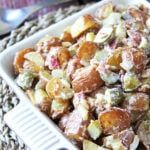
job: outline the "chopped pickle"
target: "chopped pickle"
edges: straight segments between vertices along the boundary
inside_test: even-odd
[[[102,131],[100,124],[98,120],[91,120],[91,121],[88,127],[87,128],[89,134],[92,139],[95,140],[101,135]]]
[[[25,90],[29,88],[31,88],[32,84],[34,80],[34,75],[32,73],[28,72],[23,72],[21,73],[20,73],[16,79],[16,82],[18,85],[19,86],[23,89]]]
[[[128,72],[124,75],[123,80],[123,87],[125,91],[132,91],[138,87],[139,87],[141,83],[138,78],[137,75],[131,72]]]
[[[119,88],[113,88],[111,89],[106,89],[105,93],[105,97],[104,97],[106,101],[106,103],[110,106],[117,106],[121,101],[122,103],[122,101],[124,97],[122,90]]]

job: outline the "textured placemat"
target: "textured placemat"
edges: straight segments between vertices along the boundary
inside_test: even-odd
[[[37,19],[27,22],[21,27],[11,32],[10,36],[9,36],[5,38],[0,41],[0,52],[4,51],[6,48],[30,36],[36,32],[45,28],[49,26],[54,23],[55,23],[72,14],[80,10],[86,6],[71,6],[71,7],[63,9],[59,9],[58,11],[52,12],[40,17]],[[3,119],[4,114],[6,113],[14,107],[19,103],[19,100],[13,92],[8,86],[4,80],[0,77],[0,150],[26,150],[28,149],[21,140],[17,137],[15,133],[8,128]]]

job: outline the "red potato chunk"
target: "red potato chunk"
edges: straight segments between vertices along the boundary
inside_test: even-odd
[[[95,67],[91,66],[89,66],[85,68],[78,69],[74,75],[74,78],[72,82],[72,86],[75,91],[75,92],[79,93],[77,92],[89,93],[95,90],[103,84],[103,81],[102,81],[98,72]]]
[[[135,18],[136,21],[140,21],[144,23],[146,22],[148,16],[145,12],[138,10],[140,9],[130,8],[129,11],[130,15],[134,18]]]
[[[67,68],[67,77],[72,80],[72,75],[74,74],[76,70],[82,67],[81,62],[80,64],[80,59],[76,58],[71,59],[68,63]]]
[[[34,50],[31,48],[27,48],[25,49],[24,49],[20,51],[17,52],[14,59],[13,66],[14,64],[15,73],[19,73],[19,71],[23,66],[23,64],[25,60],[24,55]]]
[[[122,49],[118,49],[114,51],[107,59],[106,64],[112,66],[113,66],[117,69],[121,69],[120,64],[122,61],[122,56],[121,58],[122,53]]]
[[[130,111],[139,112],[143,112],[149,110],[150,99],[148,95],[144,93],[134,93],[136,94],[131,94],[128,96],[127,97],[124,103],[125,107],[126,108]]]
[[[62,44],[61,40],[57,37],[46,37],[40,41],[36,44],[36,47],[35,47],[37,51],[42,52],[48,52],[51,48],[52,47],[61,46]]]
[[[65,63],[67,63],[70,58],[71,57],[69,52],[67,48],[62,47],[61,46],[58,50],[57,56],[61,65],[61,66]]]
[[[78,58],[82,59],[87,60],[91,59],[94,55],[96,51],[98,48],[96,44],[92,42],[88,41],[87,41],[83,43],[82,44],[77,51],[76,55],[77,55]]]
[[[132,150],[136,150],[136,148],[137,148],[139,144],[139,140],[138,136],[134,134],[134,132],[130,129],[126,129],[128,130],[124,130],[115,134],[108,136],[103,139],[104,141],[104,143],[105,147],[110,148],[116,150],[125,150],[129,149]]]
[[[144,52],[139,50],[140,51],[137,51],[133,52],[133,58],[134,66],[134,70],[138,73],[142,72],[145,66],[146,55],[145,57]]]
[[[127,111],[126,110],[114,107],[112,108],[111,108],[100,113],[99,116],[99,120],[103,129],[104,134],[113,134],[121,131],[130,127],[131,118],[130,117],[130,113]]]
[[[65,130],[65,134],[71,139],[74,139],[78,141],[84,140],[83,139],[88,137],[87,134],[87,127],[89,123],[89,119],[87,120],[83,120],[82,116],[78,110],[74,110],[70,115],[70,116],[66,124]]]
[[[98,29],[99,27],[99,25],[94,19],[91,15],[87,14],[88,15],[85,15],[81,17],[77,20],[76,21],[71,27],[71,34],[73,38],[76,38],[80,36],[81,34],[90,29]]]
[[[145,61],[146,57],[143,51],[140,50],[127,48],[126,50],[122,52],[122,60],[121,67],[127,71],[131,70],[132,69],[137,73],[139,73],[143,71],[145,66]]]
[[[69,119],[70,115],[70,113],[69,113],[67,114],[66,114],[62,117],[61,118],[59,122],[59,127],[62,128],[60,129],[64,131],[67,123]]]
[[[71,43],[75,40],[71,37],[73,36],[68,32],[66,31],[62,33],[60,38],[61,38],[62,41],[67,42],[71,42]]]

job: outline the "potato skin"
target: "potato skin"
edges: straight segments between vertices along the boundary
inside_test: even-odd
[[[145,57],[144,52],[139,50],[140,51],[137,51],[133,52],[133,56],[134,68],[135,72],[138,73],[142,72],[144,69],[145,65],[144,61],[145,63],[146,55]]]
[[[45,39],[47,40],[40,41],[36,44],[35,49],[40,52],[46,52],[44,51],[48,52],[51,48],[51,47],[55,47],[60,46],[62,45],[62,41],[57,37],[51,37],[49,38]]]
[[[61,40],[65,42],[71,42],[71,43],[75,40],[71,37],[73,36],[68,32],[66,31],[62,33],[61,36]]]
[[[88,123],[89,125],[89,121],[90,117],[88,120],[83,120],[83,119],[78,110],[74,110],[71,114],[70,112],[70,115],[67,122],[66,121],[65,133],[69,138],[74,140],[81,141],[85,138],[88,138],[87,129]]]
[[[99,25],[94,19],[91,15],[87,14],[88,15],[85,15],[81,17],[72,25],[71,30],[71,34],[74,39],[79,37],[81,34],[90,29],[99,29]]]
[[[130,111],[139,112],[143,112],[149,110],[150,99],[148,95],[144,93],[138,92],[140,93],[134,93],[128,96],[124,102],[124,107]]]
[[[130,127],[131,117],[130,118],[130,113],[127,111],[123,109],[115,107],[113,107],[109,109],[104,111],[99,114],[99,120],[101,125],[103,129],[104,134],[114,134],[126,129]]]
[[[48,99],[45,99],[41,102],[43,103],[37,104],[34,105],[39,108],[41,112],[42,112],[48,116],[50,117],[51,103]]]
[[[58,53],[57,54],[60,64],[63,65],[63,64],[68,62],[70,58],[71,57],[69,52],[67,48],[61,47],[59,48],[58,49]]]
[[[77,71],[74,75],[75,78],[74,79],[72,82],[72,86],[75,92],[78,92],[89,93],[93,91],[99,87],[103,84],[103,81],[102,81],[98,72],[94,66],[87,66],[89,67],[78,69]]]
[[[126,50],[125,48],[123,52],[122,50],[122,61],[130,59],[129,60],[131,63],[132,61],[133,66],[132,66],[135,73],[141,73],[144,69],[145,65],[145,61],[147,57],[146,56],[142,50],[140,49],[130,48],[126,48]]]
[[[87,60],[93,57],[95,53],[98,48],[96,44],[92,42],[88,41],[85,42],[81,45],[77,51],[77,54],[76,54],[78,58]]]
[[[121,69],[120,64],[122,61],[121,54],[122,56],[122,49],[121,48],[116,50],[115,49],[114,53],[111,54],[107,59],[106,64],[111,66],[115,66],[116,68],[116,69],[120,70]]]
[[[147,15],[145,12],[138,10],[134,8],[130,8],[129,11],[130,14],[135,20],[140,21],[144,23],[146,22],[148,16]]]
[[[76,70],[82,67],[81,62],[80,64],[80,59],[76,58],[72,58],[74,59],[70,59],[68,63],[66,71],[67,75],[67,77],[71,80],[72,80],[72,76],[75,72]]]
[[[20,72],[19,71],[22,67],[25,60],[24,55],[34,50],[31,48],[27,48],[22,50],[21,50],[16,53],[13,64],[15,71],[16,74]]]

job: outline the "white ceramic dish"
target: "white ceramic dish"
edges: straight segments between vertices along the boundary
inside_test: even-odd
[[[73,145],[62,135],[60,130],[58,128],[54,123],[35,108],[29,101],[27,97],[23,91],[18,87],[14,81],[14,79],[13,66],[12,66],[15,53],[21,49],[29,47],[31,47],[40,39],[47,34],[58,36],[62,32],[65,27],[71,24],[78,18],[82,15],[84,14],[91,13],[95,12],[96,9],[105,3],[111,1],[115,4],[120,5],[138,4],[141,3],[145,5],[150,8],[150,4],[145,0],[104,0],[87,8],[78,13],[67,18],[56,24],[51,26],[45,30],[41,31],[34,35],[20,42],[9,48],[2,53],[0,57],[0,73],[1,75],[11,87],[20,99],[20,104],[17,106],[12,110],[5,115],[5,120],[11,129],[12,128],[31,150],[53,150],[65,148],[69,150],[77,150],[77,148]]]

